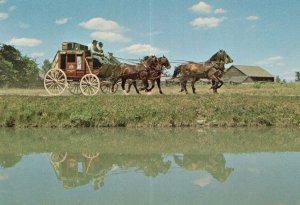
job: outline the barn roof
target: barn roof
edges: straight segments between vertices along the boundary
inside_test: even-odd
[[[274,76],[264,69],[258,66],[249,66],[237,65],[233,65],[227,70],[234,68],[238,69],[240,71],[246,75],[246,76],[251,77],[274,77]]]

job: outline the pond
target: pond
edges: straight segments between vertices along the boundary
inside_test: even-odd
[[[105,204],[120,205],[148,204],[152,205],[161,204],[180,205],[184,204],[265,205],[300,205],[300,131],[291,129],[138,129],[127,129],[92,129],[62,130],[52,129],[20,130],[4,129],[0,130],[0,204],[6,205],[77,204]]]

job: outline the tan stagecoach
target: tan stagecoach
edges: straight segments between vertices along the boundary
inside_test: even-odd
[[[52,68],[45,74],[44,79],[44,86],[47,92],[51,95],[57,96],[62,94],[67,88],[71,93],[76,95],[81,94],[88,96],[96,95],[100,90],[105,93],[110,91],[110,82],[106,79],[101,77],[100,72],[101,67],[105,64],[116,65],[121,63],[114,57],[112,55],[108,56],[101,56],[102,62],[100,62],[92,57],[90,52],[87,46],[76,43],[64,42],[61,49],[57,52],[52,63]],[[116,91],[117,87],[113,90]]]

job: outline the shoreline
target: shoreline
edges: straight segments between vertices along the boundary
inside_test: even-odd
[[[253,96],[238,94],[224,94],[217,95],[205,94],[203,95],[189,95],[139,96],[135,95],[131,96],[111,95],[90,97],[78,96],[45,97],[31,96],[0,96],[0,127],[31,128],[76,128],[91,127],[95,128],[110,127],[128,127],[132,128],[175,127],[270,127],[300,127],[300,101],[298,97],[266,96]]]

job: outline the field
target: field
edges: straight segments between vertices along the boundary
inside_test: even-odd
[[[220,89],[219,94],[212,94],[209,85],[198,84],[197,89],[198,93],[195,95],[191,94],[187,95],[178,93],[179,86],[162,87],[166,95],[159,95],[156,88],[151,95],[142,94],[138,96],[132,89],[132,95],[125,97],[120,90],[115,94],[100,94],[94,97],[76,96],[72,96],[66,92],[63,96],[55,97],[49,97],[43,89],[0,89],[0,127],[39,127],[54,128],[59,127],[63,128],[76,127],[190,127],[206,127],[210,126],[217,127],[264,126],[289,127],[300,127],[300,84],[294,83],[288,84],[260,84],[238,85],[226,85]]]

